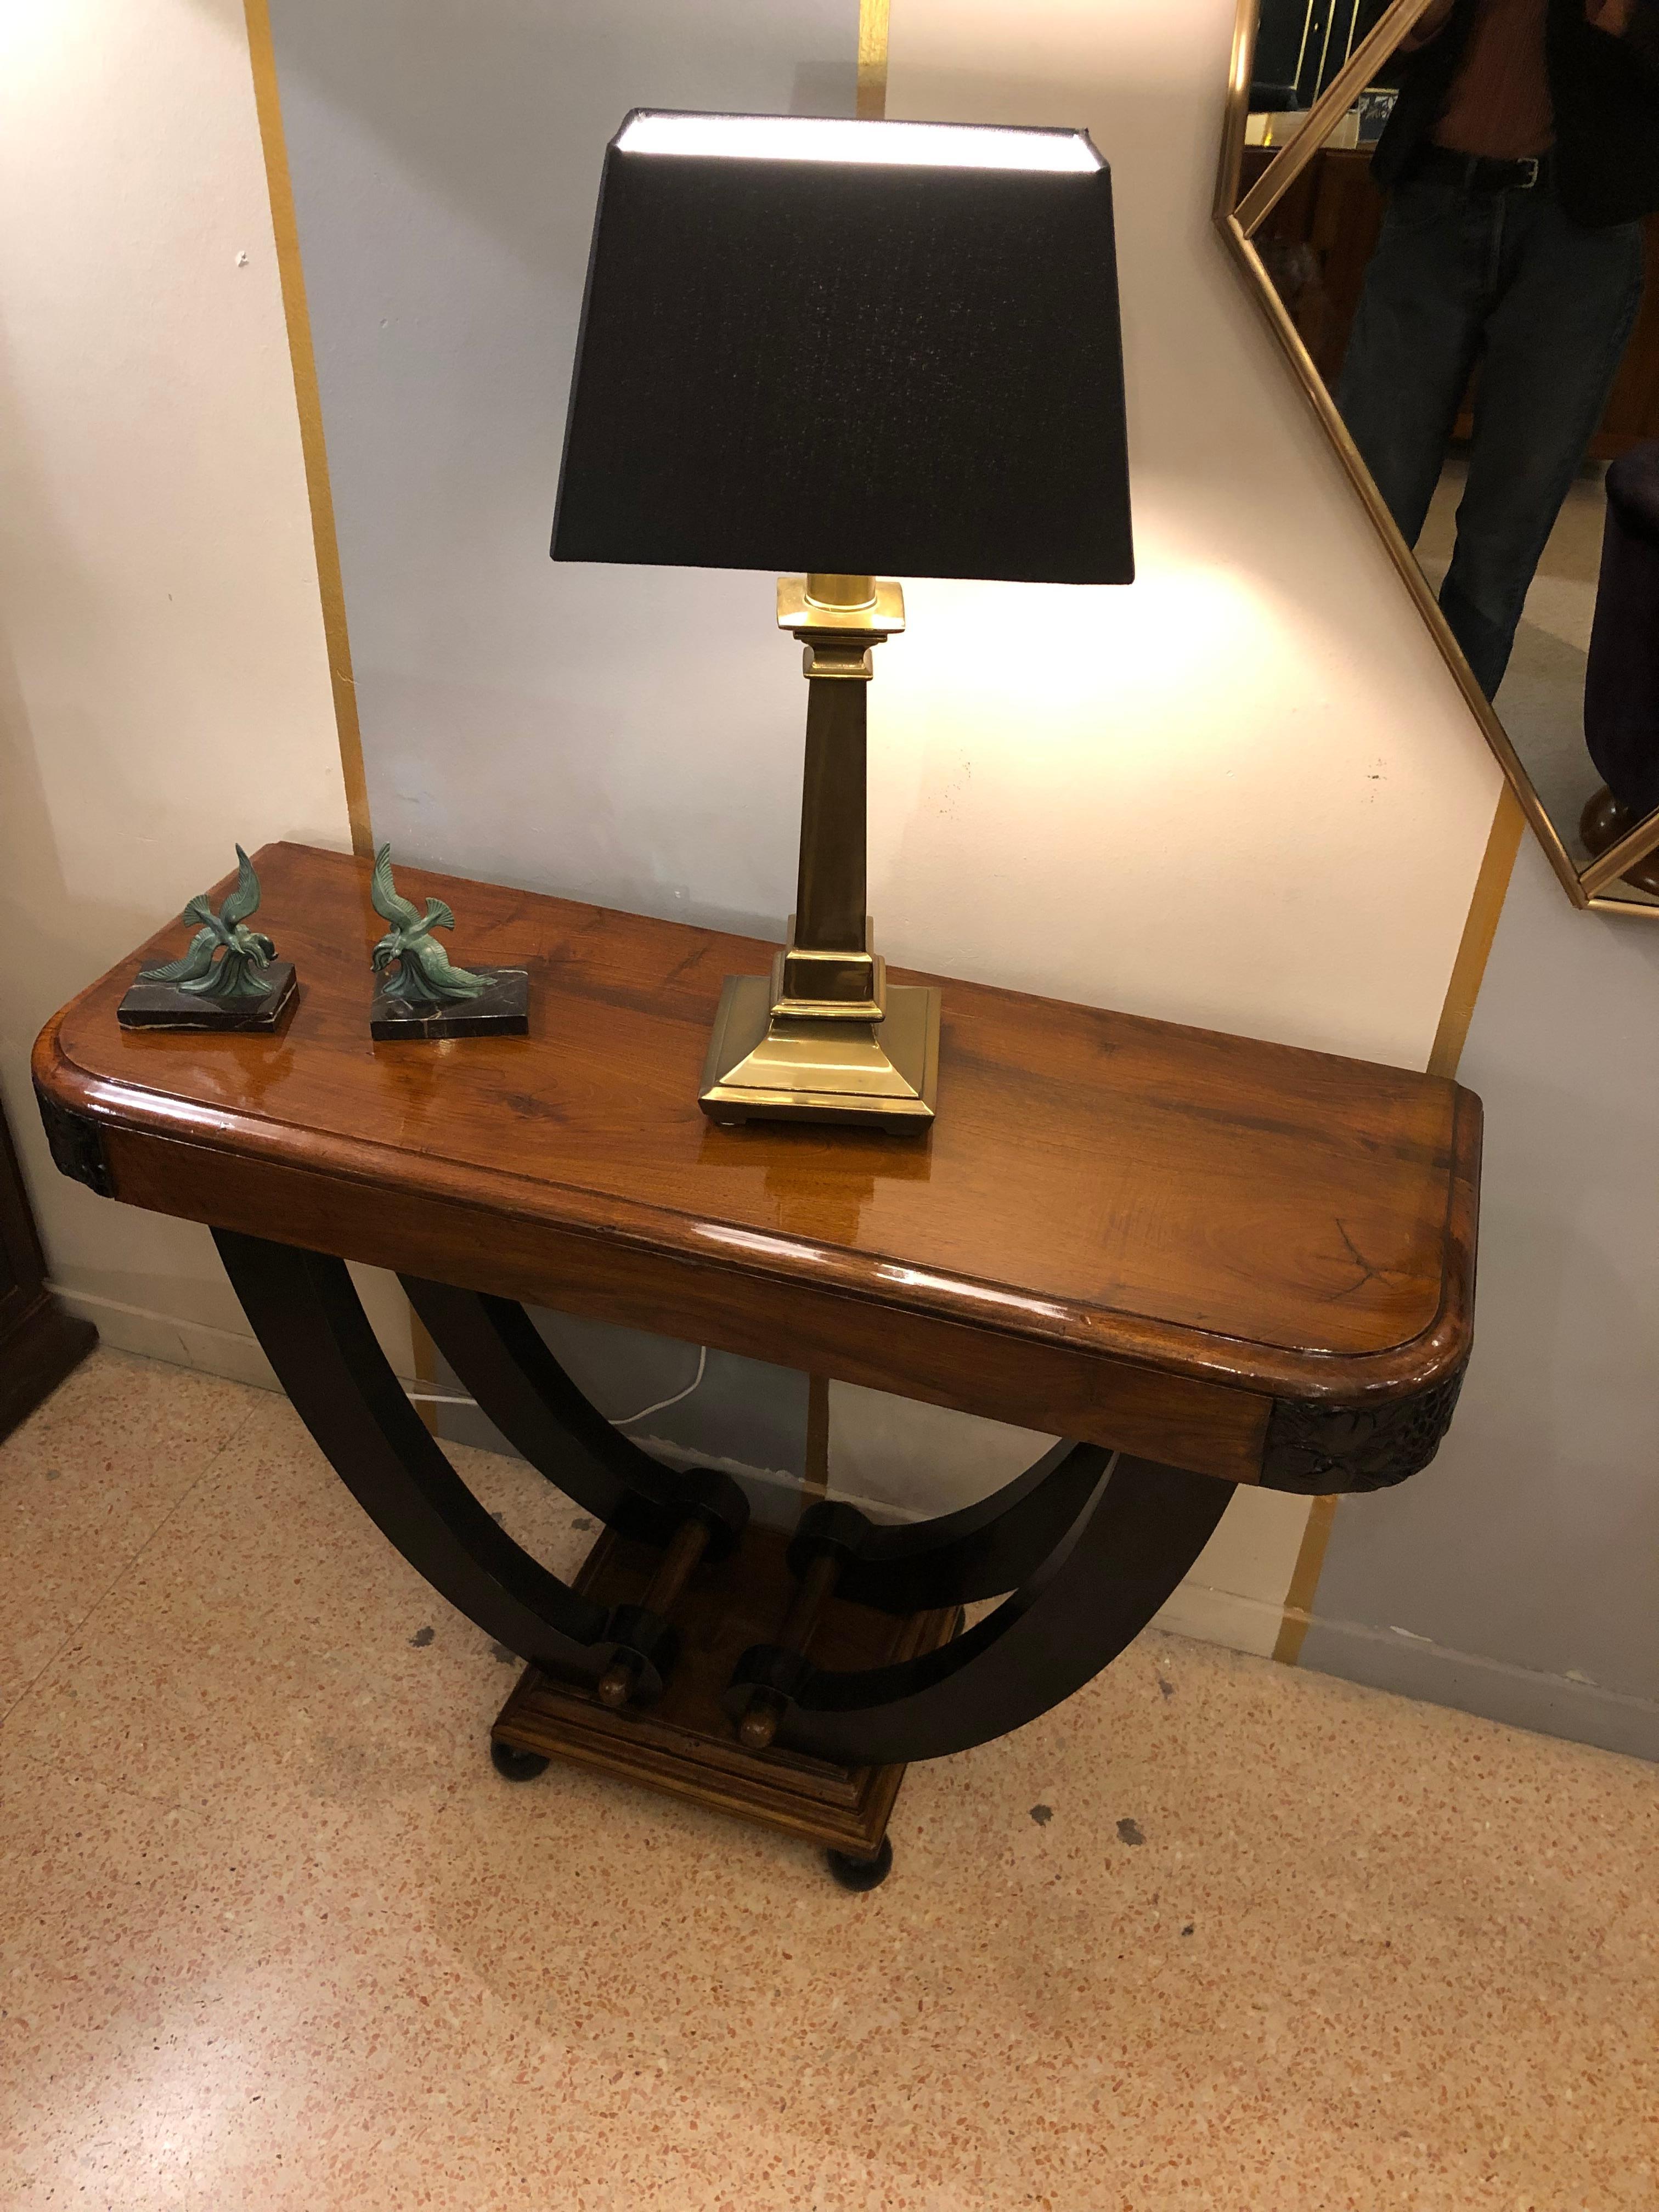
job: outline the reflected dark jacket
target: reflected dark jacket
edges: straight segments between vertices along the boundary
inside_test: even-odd
[[[1615,38],[1585,21],[1583,0],[1549,0],[1546,54],[1556,116],[1555,175],[1564,210],[1575,222],[1594,228],[1629,222],[1659,210],[1659,0],[1638,0],[1630,31]],[[1373,158],[1372,174],[1385,190],[1403,177],[1418,149],[1429,142],[1470,41],[1481,0],[1459,0],[1445,28],[1420,51],[1397,61],[1401,92]]]

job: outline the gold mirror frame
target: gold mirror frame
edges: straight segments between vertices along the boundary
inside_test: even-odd
[[[1309,112],[1304,121],[1242,199],[1240,193],[1259,0],[1239,0],[1213,219],[1340,458],[1574,907],[1659,920],[1659,907],[1602,894],[1626,869],[1659,847],[1659,813],[1649,817],[1580,871],[1551,821],[1498,716],[1467,665],[1427,580],[1390,516],[1252,241],[1256,232],[1320,150],[1333,127],[1432,0],[1395,0]]]

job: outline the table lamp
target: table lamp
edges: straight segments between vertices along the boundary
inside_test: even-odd
[[[787,1119],[925,1129],[934,1117],[940,1022],[937,990],[889,983],[866,908],[866,701],[874,647],[904,629],[902,589],[882,574],[1090,585],[1131,582],[1133,554],[1110,176],[1086,133],[1062,130],[635,111],[605,153],[572,388],[552,548],[556,560],[782,570],[777,622],[803,643],[809,697],[796,909],[769,975],[726,978],[705,1067],[700,1103],[716,1121]]]

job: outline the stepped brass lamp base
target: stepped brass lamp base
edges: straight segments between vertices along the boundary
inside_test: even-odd
[[[764,1120],[850,1122],[897,1131],[926,1129],[935,1115],[941,994],[930,988],[889,984],[885,990],[885,1018],[879,1022],[773,1018],[774,985],[770,975],[726,978],[705,1064],[700,1103],[705,1113],[721,1124]]]
[[[796,911],[770,976],[726,977],[704,1069],[699,1103],[719,1123],[785,1120],[853,1124],[891,1131],[927,1129],[933,1121],[940,1024],[939,993],[921,986],[889,986],[866,905],[866,702],[874,647],[904,628],[902,592],[896,582],[865,574],[817,574],[779,579],[778,623],[801,641],[809,693]]]

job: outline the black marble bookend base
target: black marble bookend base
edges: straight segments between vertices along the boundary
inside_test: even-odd
[[[426,1041],[488,1036],[521,1036],[528,1034],[529,973],[522,969],[480,967],[471,972],[492,978],[489,988],[477,997],[440,1009],[414,1009],[382,994],[376,995],[370,1010],[370,1030],[375,1041]]]
[[[270,1033],[282,1025],[297,997],[295,969],[290,962],[273,962],[263,971],[262,979],[272,987],[265,996],[258,1000],[219,1000],[182,991],[175,983],[137,981],[126,993],[117,1009],[118,1024],[126,1028],[207,1032]]]

